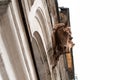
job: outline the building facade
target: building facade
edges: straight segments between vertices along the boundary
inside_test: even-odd
[[[69,9],[67,8],[58,7],[58,4],[56,0],[0,0],[0,80],[74,80],[74,69],[72,51],[72,46],[73,46],[70,28],[69,11]]]

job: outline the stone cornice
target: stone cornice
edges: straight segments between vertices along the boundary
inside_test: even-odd
[[[9,0],[0,0],[0,6],[2,5],[6,5],[11,1]]]
[[[10,1],[11,0],[0,0],[0,14],[3,14],[5,12],[8,5]]]

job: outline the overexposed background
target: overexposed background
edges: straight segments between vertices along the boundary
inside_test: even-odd
[[[70,17],[72,32],[73,40],[75,44],[74,48],[73,49],[74,60],[75,68],[75,74],[77,74],[78,78],[78,80],[120,80],[120,0],[58,0],[59,4],[59,6],[62,6],[70,8]]]

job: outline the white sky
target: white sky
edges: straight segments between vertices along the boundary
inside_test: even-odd
[[[78,78],[78,80],[120,80],[120,0],[58,0],[60,6],[69,7],[70,9],[71,26],[72,30],[73,40],[75,44],[73,54],[74,55],[75,73],[77,74]]]

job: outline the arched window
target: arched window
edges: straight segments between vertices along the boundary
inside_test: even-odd
[[[32,38],[32,44],[34,55],[35,63],[37,68],[38,76],[39,76],[40,80],[51,80],[51,77],[49,68],[48,61],[45,50],[43,44],[42,40],[38,32],[36,30],[33,35],[34,35],[34,38]]]
[[[36,22],[40,23],[39,24],[40,29],[41,28],[43,34],[46,39],[45,38],[45,42],[48,42],[48,37],[49,39],[50,32],[49,31],[51,30],[47,30],[50,28],[46,25],[48,24],[46,20],[45,15],[44,15],[42,10],[39,6],[37,10],[36,11],[36,15],[35,16]]]

